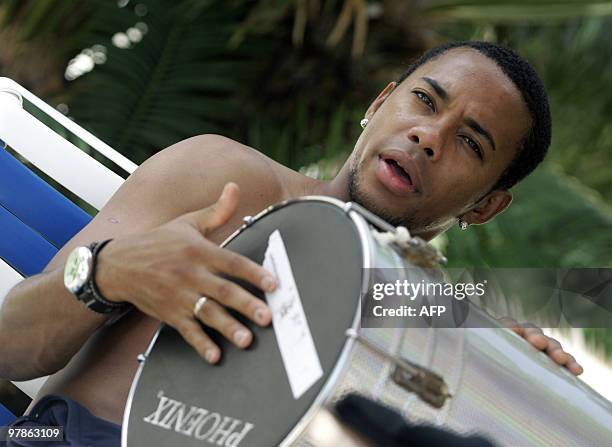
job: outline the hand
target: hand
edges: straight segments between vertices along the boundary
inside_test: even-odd
[[[521,325],[513,319],[507,317],[498,320],[504,325],[523,338],[535,348],[546,353],[557,364],[566,368],[572,373],[577,376],[583,373],[583,368],[575,359],[572,355],[564,351],[559,341],[544,334],[541,329],[531,324],[526,323]]]
[[[220,247],[206,238],[207,234],[227,223],[235,212],[239,201],[239,190],[236,184],[228,182],[217,202],[210,207],[183,215],[149,232],[116,238],[100,252],[96,272],[96,282],[102,294],[110,300],[130,302],[141,311],[174,327],[189,344],[210,363],[216,363],[220,359],[221,351],[200,326],[199,321],[215,329],[238,347],[245,348],[252,343],[252,333],[243,325],[229,314],[225,307],[232,308],[261,326],[267,326],[271,320],[271,313],[266,303],[221,275],[227,275],[244,280],[263,290],[273,291],[277,284],[272,275],[261,266],[245,257]],[[195,304],[202,295],[208,298],[196,318],[193,312]]]

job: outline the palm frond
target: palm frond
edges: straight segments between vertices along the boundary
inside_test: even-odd
[[[609,249],[612,244],[612,209],[603,202],[596,192],[585,187],[575,179],[564,174],[557,168],[541,168],[515,188],[515,200],[510,209],[486,225],[473,227],[464,232],[454,229],[448,232],[449,242],[446,253],[451,266],[531,267],[612,267]]]
[[[95,23],[100,24],[90,31],[86,44],[104,44],[107,48],[107,62],[75,82],[73,87],[74,99],[70,102],[71,113],[79,122],[107,140],[110,144],[140,161],[156,151],[181,139],[200,133],[215,132],[232,127],[241,107],[236,94],[257,70],[258,60],[272,43],[246,42],[238,48],[229,49],[227,44],[244,11],[224,6],[224,2],[209,2],[208,7],[200,10],[199,17],[185,17],[175,10],[167,8],[167,1],[149,1],[145,19],[148,31],[141,41],[133,43],[130,48],[118,48],[110,42],[113,33],[132,27],[140,19],[128,11],[120,15],[110,6],[102,6],[97,10]]]
[[[612,15],[612,2],[597,0],[541,0],[527,3],[523,1],[511,0],[499,0],[495,1],[487,0],[429,0],[423,9],[422,13],[437,22],[461,22],[497,24],[504,24],[520,22],[534,22],[541,23],[572,19],[578,17],[599,17]]]

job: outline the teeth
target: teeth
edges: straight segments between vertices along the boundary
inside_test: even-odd
[[[392,165],[394,168],[400,175],[404,177],[412,184],[411,179],[408,173],[394,160],[388,160],[388,163]]]

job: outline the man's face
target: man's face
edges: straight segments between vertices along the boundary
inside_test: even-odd
[[[479,204],[488,202],[483,197],[495,184],[512,161],[531,124],[529,112],[518,90],[511,81],[492,60],[473,49],[461,48],[451,50],[421,66],[386,97],[384,91],[365,114],[370,120],[358,141],[350,160],[350,197],[397,226],[401,224],[418,233],[444,229]]]

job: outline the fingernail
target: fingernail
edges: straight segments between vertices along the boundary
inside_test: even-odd
[[[267,317],[267,312],[262,308],[258,308],[255,313],[255,317],[256,321],[260,324],[265,324],[268,322]]]
[[[214,363],[216,360],[217,354],[216,356],[216,351],[213,349],[208,349],[207,351],[206,349],[205,356],[206,360],[210,363]]]
[[[276,286],[276,280],[271,276],[268,276],[264,277],[261,283],[262,289],[268,292],[271,292],[275,290]]]
[[[235,343],[239,346],[243,346],[247,339],[249,335],[247,331],[243,330],[239,330],[235,331],[233,337]]]

